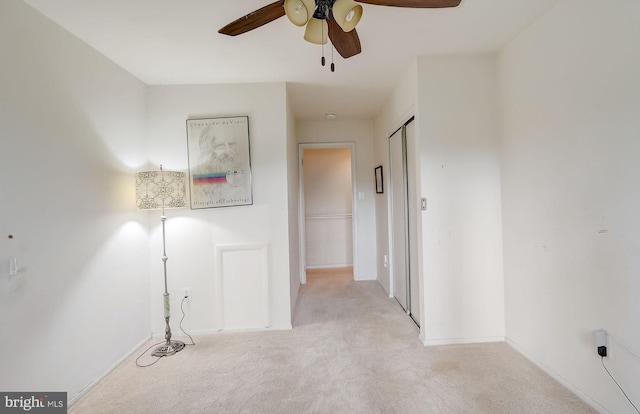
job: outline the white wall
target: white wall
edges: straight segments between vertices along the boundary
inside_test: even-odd
[[[167,86],[149,86],[148,98],[149,114],[149,148],[150,160],[157,164],[161,163],[169,169],[188,170],[185,120],[191,118],[249,115],[249,124],[253,194],[253,205],[245,206],[192,210],[173,210],[168,212],[167,229],[167,248],[169,272],[169,287],[174,296],[172,302],[173,314],[178,315],[182,287],[193,287],[189,305],[189,316],[184,325],[194,332],[214,332],[221,327],[217,321],[220,315],[216,307],[215,261],[214,250],[217,245],[250,245],[256,243],[268,243],[269,267],[269,315],[271,328],[286,329],[291,327],[291,291],[289,253],[289,193],[286,186],[291,178],[288,169],[291,156],[289,152],[286,87],[284,83],[267,84]],[[152,311],[153,333],[163,333],[162,302],[161,234],[157,222],[151,240]],[[232,302],[247,301],[247,297],[226,297],[221,299],[227,305]],[[246,303],[244,307],[248,313],[256,315],[255,303]],[[225,326],[224,329],[257,328],[261,326]],[[253,279],[247,279],[247,283],[255,283]],[[242,277],[253,277],[244,273]]]
[[[515,346],[571,387],[603,412],[628,413],[635,412],[601,367],[591,335],[593,330],[604,328],[614,335],[606,363],[637,406],[640,402],[640,360],[640,276],[640,192],[638,188],[640,177],[640,83],[638,76],[640,72],[640,3],[635,0],[618,0],[604,3],[596,0],[568,0],[563,2],[508,45],[500,55],[502,118],[502,176],[504,223],[507,335]]]
[[[375,194],[373,156],[373,122],[366,120],[331,120],[325,121],[299,120],[296,124],[296,134],[299,143],[328,143],[355,142],[356,173],[353,178],[356,188],[356,192],[362,192],[364,197],[356,201],[355,211],[357,232],[356,237],[356,250],[353,254],[358,256],[357,261],[354,266],[359,274],[355,275],[358,280],[375,280],[377,275],[376,262],[372,259],[376,256],[375,205]]]
[[[319,268],[352,266],[353,262],[352,200],[353,196],[352,185],[351,148],[306,148],[303,153],[305,228],[305,252],[307,268]]]
[[[500,178],[498,151],[497,84],[496,58],[490,55],[424,57],[418,59],[419,110],[418,115],[422,196],[427,198],[429,208],[422,216],[424,283],[424,312],[421,336],[426,344],[504,340],[504,291],[503,287]]]
[[[488,55],[420,57],[396,86],[386,106],[376,120],[375,160],[388,170],[388,136],[412,116],[416,116],[417,154],[407,154],[417,158],[419,169],[418,185],[420,195],[428,199],[428,210],[419,214],[421,221],[420,293],[422,306],[420,337],[425,344],[495,341],[504,340],[504,287],[503,283],[500,184],[498,140],[497,68],[495,56]],[[386,195],[376,203],[376,217],[379,263],[382,255],[388,254],[388,202]],[[385,289],[390,293],[389,270],[380,264],[378,279]]]
[[[70,399],[112,367],[149,335],[148,237],[146,216],[135,209],[133,172],[144,163],[146,155],[146,90],[143,84],[19,0],[0,1],[0,97],[0,327],[0,389],[7,391],[67,391]],[[21,268],[18,276],[8,277],[9,256],[16,257]]]

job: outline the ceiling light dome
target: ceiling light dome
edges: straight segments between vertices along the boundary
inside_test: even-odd
[[[328,41],[328,25],[326,20],[322,19],[311,18],[307,24],[304,37],[305,40],[311,43],[318,44],[326,44]]]
[[[315,8],[315,0],[285,0],[284,3],[285,14],[294,25],[299,26],[304,26],[309,20],[313,15]]]
[[[346,32],[348,32],[354,29],[362,17],[363,7],[352,0],[336,0],[332,8],[333,17],[340,27]]]

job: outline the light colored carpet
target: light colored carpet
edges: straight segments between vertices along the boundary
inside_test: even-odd
[[[194,337],[197,344],[148,368],[136,368],[135,356],[126,361],[70,408],[69,413],[428,413],[596,413],[591,408],[504,343],[455,346],[424,347],[417,338],[418,329],[394,300],[388,298],[379,284],[373,281],[352,282],[350,274],[342,272],[316,272],[301,289],[293,330],[250,333],[235,333]]]

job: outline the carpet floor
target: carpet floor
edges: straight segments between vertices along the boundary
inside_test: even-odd
[[[149,368],[137,368],[134,354],[70,407],[69,413],[358,413],[518,413],[596,413],[589,406],[505,343],[424,347],[418,339],[418,328],[376,281],[353,282],[350,273],[331,271],[308,274],[308,283],[301,288],[296,310],[293,330],[243,333],[226,333],[194,337],[196,344],[169,358],[163,358]]]

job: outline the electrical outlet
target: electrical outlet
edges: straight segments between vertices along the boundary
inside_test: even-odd
[[[608,357],[607,347],[608,339],[608,335],[605,330],[599,329],[601,330],[594,331],[593,334],[594,342],[597,349],[597,354],[602,357]]]
[[[185,298],[189,298],[191,295],[191,287],[184,287],[183,290],[183,297]]]

